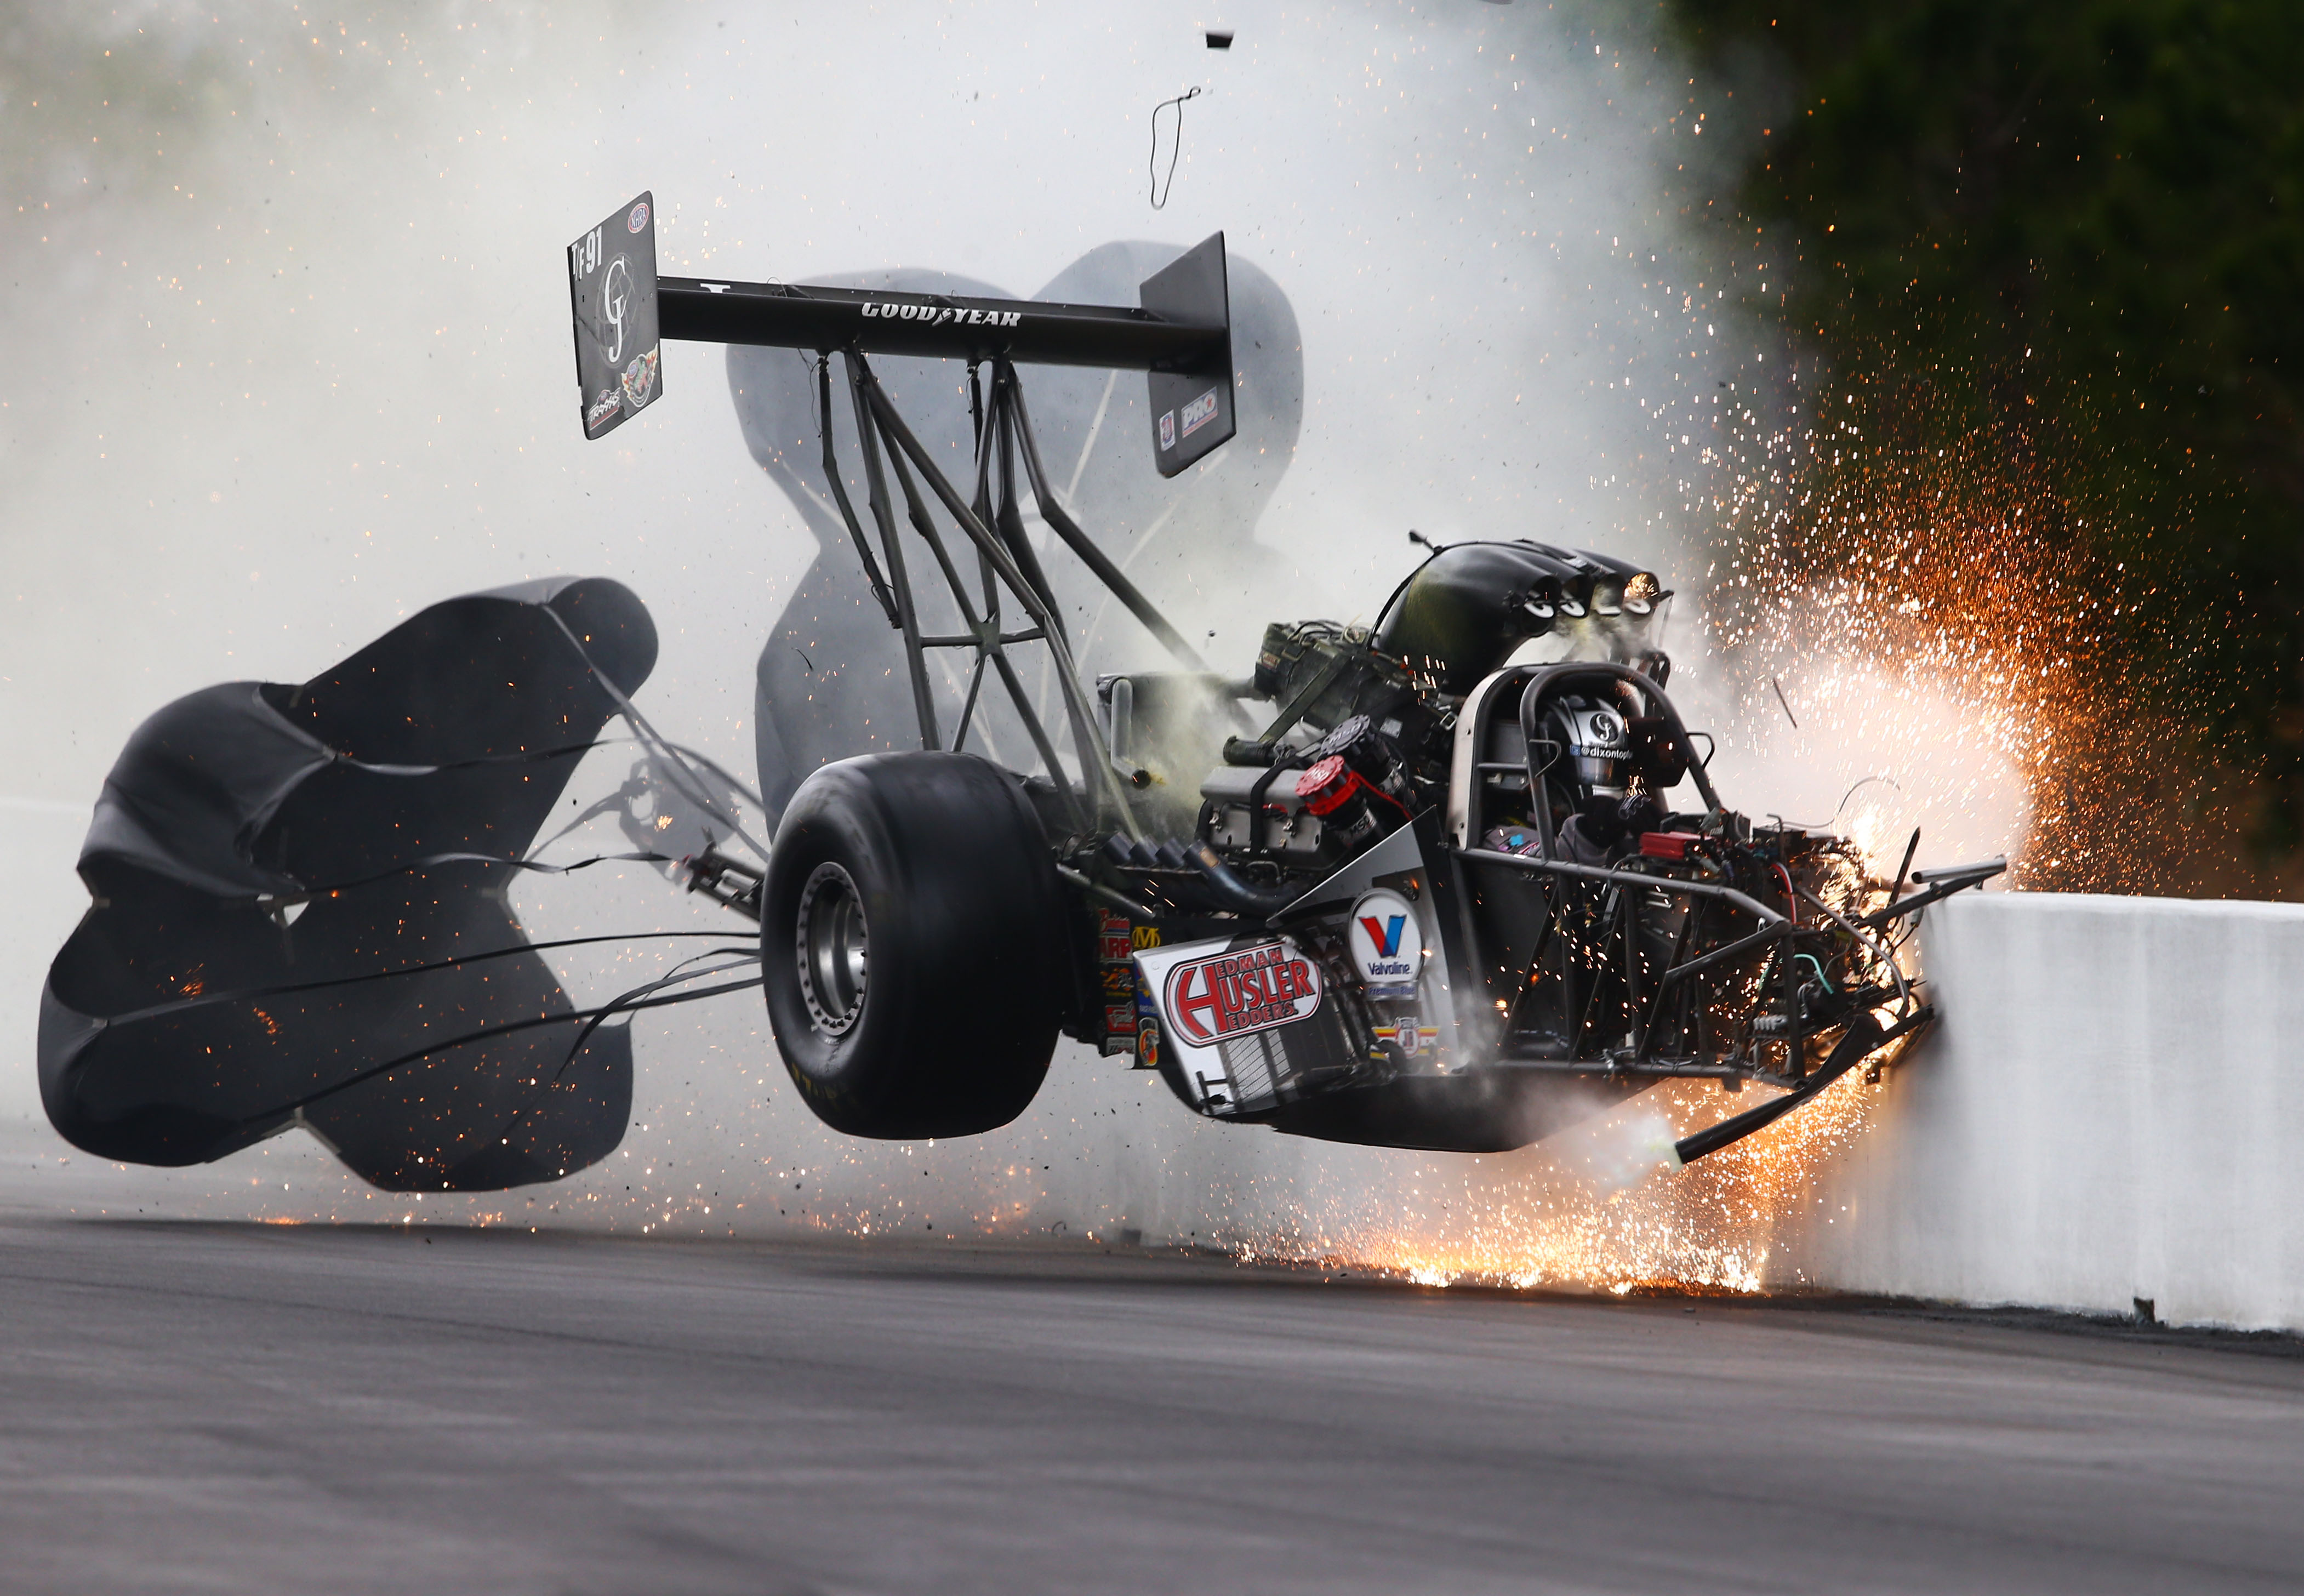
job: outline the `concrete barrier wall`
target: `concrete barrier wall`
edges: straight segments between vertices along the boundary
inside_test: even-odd
[[[1148,1076],[1068,1048],[1031,1112],[993,1135],[923,1147],[856,1142],[823,1130],[788,1088],[756,1004],[738,1001],[658,1014],[640,1031],[641,1091],[623,1148],[603,1166],[548,1187],[421,1201],[368,1189],[303,1136],[281,1137],[210,1166],[161,1171],[79,1158],[50,1132],[30,1092],[29,1004],[19,1003],[20,1061],[0,1097],[0,1207],[85,1214],[556,1225],[690,1235],[851,1233],[1072,1241],[1086,1236],[1235,1246],[1256,1256],[1309,1256],[1436,1278],[1707,1278],[1724,1251],[1767,1283],[2124,1314],[2142,1297],[2167,1321],[2304,1329],[2304,906],[1989,893],[1931,910],[1921,947],[1944,1021],[1892,1074],[1844,1150],[1820,1155],[1749,1219],[1718,1216],[1660,1169],[1605,1204],[1575,1193],[1597,1150],[1638,1161],[1599,1130],[1486,1159],[1326,1144],[1194,1119]],[[606,923],[640,923],[662,889],[637,879]],[[30,922],[50,947],[77,911],[61,893]],[[539,905],[529,921],[538,935],[580,934],[595,923],[558,922]]]
[[[1961,1301],[2125,1312],[2147,1298],[2164,1321],[2304,1329],[2304,905],[1991,893],[1961,898],[1932,910],[1922,933],[1923,958],[1945,1019],[1921,1050],[1893,1075],[1885,1112],[1830,1177],[1821,1207],[1837,1217],[1795,1244],[1801,1272],[1821,1286]]]

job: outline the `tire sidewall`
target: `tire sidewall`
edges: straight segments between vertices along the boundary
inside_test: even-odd
[[[1063,904],[1044,834],[1014,778],[973,755],[911,753],[868,756],[822,768],[800,785],[778,829],[763,893],[762,956],[768,1014],[789,1073],[812,1110],[830,1125],[857,1134],[902,1139],[990,1129],[1020,1113],[1038,1087],[1053,1049],[1059,1004],[1052,983],[1063,947]],[[863,1010],[846,1032],[832,1036],[815,1026],[800,992],[795,917],[808,879],[824,862],[837,862],[854,881],[865,923],[868,953]]]

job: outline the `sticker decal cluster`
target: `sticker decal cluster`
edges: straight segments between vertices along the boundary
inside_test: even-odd
[[[1136,1046],[1136,1069],[1157,1070],[1160,1060],[1160,1033],[1156,1007],[1151,989],[1132,960],[1133,954],[1161,948],[1164,939],[1161,929],[1154,925],[1135,925],[1131,930],[1131,967],[1135,1003]]]
[[[1109,910],[1100,910],[1099,914],[1099,962],[1105,965],[1125,964],[1132,958],[1133,940],[1129,916]]]
[[[1133,963],[1133,930],[1130,916],[1110,910],[1098,910],[1098,962],[1103,1018],[1101,1052],[1106,1056],[1135,1050],[1138,1040],[1137,979]]]
[[[600,438],[661,395],[653,197],[645,192],[607,217],[569,246],[568,256],[580,409],[587,437]]]

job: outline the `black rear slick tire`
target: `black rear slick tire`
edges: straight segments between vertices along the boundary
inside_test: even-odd
[[[1063,894],[1046,838],[1018,778],[972,755],[928,751],[864,756],[820,768],[795,793],[775,836],[762,897],[762,965],[770,1023],[790,1074],[811,1109],[833,1129],[875,1139],[912,1140],[978,1133],[1011,1122],[1029,1105],[1045,1076],[1058,1030],[1064,965]]]

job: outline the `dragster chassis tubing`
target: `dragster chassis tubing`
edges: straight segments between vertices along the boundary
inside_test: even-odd
[[[924,748],[940,743],[926,689],[923,649],[975,644],[979,655],[961,721],[962,737],[986,663],[995,667],[1027,718],[1038,752],[1051,773],[1062,768],[1052,742],[1025,700],[1003,648],[1037,640],[1051,650],[1088,792],[1075,796],[1090,825],[1114,819],[1131,837],[1142,833],[1097,726],[1050,596],[1026,548],[1012,547],[984,520],[995,449],[1004,456],[1002,516],[1008,515],[1015,484],[1005,452],[1021,441],[1026,476],[1056,533],[1168,649],[1196,668],[1199,656],[1052,499],[1012,361],[1190,372],[1229,367],[1229,307],[1202,324],[1139,310],[799,285],[661,278],[657,289],[662,336],[817,349],[819,392],[828,418],[828,354],[844,354],[872,513],[890,568],[884,581],[833,457],[829,424],[823,429],[826,470],[879,605],[903,636]],[[971,505],[919,443],[869,369],[867,352],[961,359],[994,365],[995,413],[978,437],[978,494]],[[1556,860],[1547,810],[1537,817],[1545,858],[1460,847],[1448,878],[1461,883],[1462,863],[1504,865],[1529,874],[1712,900],[1754,917],[1758,929],[1658,975],[1649,1020],[1671,991],[1707,971],[1816,932],[1733,887]],[[1731,1143],[1796,1108],[1884,1045],[1932,1017],[1898,981],[1906,1013],[1890,1028],[1858,1012],[1822,1065],[1790,1082],[1783,1096],[1683,1140],[1675,1150],[1683,1162]],[[1600,661],[1564,661],[1537,673],[1522,691],[1532,791],[1542,790],[1530,717],[1552,683],[1571,675],[1606,675],[1632,685],[1661,716],[1712,816],[1724,810],[1676,709],[1645,674]],[[922,637],[917,621],[882,456],[884,446],[910,521],[928,548],[958,602],[970,635]],[[990,590],[979,621],[928,513],[911,471],[1036,624],[1019,632],[1002,627]],[[1768,1078],[1729,1065],[1666,1064],[1647,1058],[1648,1023],[1631,1055],[1587,1063],[1499,1059],[1500,1066],[1665,1077]],[[1088,896],[1145,914],[1145,907],[1059,863],[1059,876]],[[1288,904],[1241,904],[1245,918],[1277,924]],[[1860,939],[1899,913],[1896,905],[1854,926],[1831,916]],[[1796,1068],[1808,1036],[1797,1024],[1788,1038]],[[1207,873],[1222,884],[1221,864]]]
[[[1486,849],[1449,850],[1458,862],[1503,866],[1534,873],[1615,886],[1632,891],[1653,890],[1724,902],[1760,920],[1759,929],[1700,957],[1664,971],[1658,978],[1657,993],[1707,968],[1812,930],[1733,887]],[[1883,1047],[1925,1026],[1935,1018],[1933,1007],[1920,1004],[1885,1028],[1867,1012],[1853,1016],[1824,1063],[1790,1086],[1782,1096],[1678,1141],[1674,1157],[1683,1165],[1753,1133],[1806,1102]],[[1580,1074],[1646,1075],[1659,1079],[1756,1079],[1734,1068],[1664,1064],[1635,1057],[1597,1064],[1575,1060],[1496,1060],[1499,1067]],[[1899,904],[1886,918],[1910,910]]]

